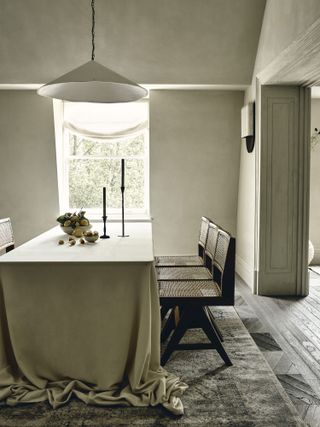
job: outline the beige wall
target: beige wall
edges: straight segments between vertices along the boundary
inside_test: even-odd
[[[11,216],[17,244],[25,241],[54,225],[58,210],[58,202],[55,157],[52,101],[37,95],[32,91],[0,91],[0,218]]]
[[[151,214],[154,218],[155,249],[157,254],[189,254],[195,252],[201,215],[207,215],[235,235],[240,151],[240,110],[243,103],[243,92],[205,91],[152,91],[150,99],[151,147]]]
[[[319,265],[320,263],[320,144],[311,150],[311,159],[310,182],[310,214],[309,237],[313,244],[315,251],[315,255],[312,263]],[[313,132],[315,127],[320,129],[320,99],[312,99],[311,108],[311,132]]]
[[[151,212],[154,218],[155,249],[159,253],[195,253],[200,217],[206,215],[213,218],[224,227],[235,234],[236,228],[237,188],[239,170],[240,142],[240,111],[243,101],[243,92],[183,91],[153,91],[150,98],[151,168]],[[11,216],[18,245],[56,224],[55,220],[58,214],[58,204],[52,102],[37,95],[32,91],[0,91],[0,217]]]
[[[245,95],[245,102],[256,100],[256,76],[261,71],[285,49],[299,36],[311,26],[320,17],[320,4],[319,0],[267,0],[259,42],[254,70],[252,78],[252,83]],[[254,232],[255,210],[255,173],[256,149],[250,155],[242,148],[240,171],[238,203],[237,234],[237,272],[253,289],[254,277]],[[260,137],[257,133],[256,138]]]

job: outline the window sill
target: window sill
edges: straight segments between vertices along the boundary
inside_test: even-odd
[[[153,218],[147,215],[139,215],[135,216],[131,215],[133,216],[126,216],[125,218],[125,222],[127,223],[148,222],[152,222]],[[111,215],[107,217],[107,222],[112,223],[120,223],[122,220],[121,216],[113,216]],[[102,222],[102,218],[97,216],[90,216],[90,219],[89,217],[91,223],[100,223]]]

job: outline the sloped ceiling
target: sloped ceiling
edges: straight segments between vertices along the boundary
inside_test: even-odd
[[[140,83],[183,84],[250,84],[266,0],[96,0],[96,60],[104,65],[125,76]],[[0,0],[0,83],[43,83],[49,81],[89,60],[91,55],[91,17],[90,0]]]

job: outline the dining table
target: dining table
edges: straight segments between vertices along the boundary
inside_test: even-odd
[[[54,409],[66,403],[74,396],[87,404],[104,405],[163,406],[173,414],[180,415],[184,412],[181,397],[187,386],[183,381],[160,366],[160,311],[158,289],[154,265],[152,226],[150,222],[126,223],[126,231],[129,237],[119,237],[121,226],[118,222],[108,224],[109,239],[99,239],[94,243],[81,243],[79,238],[74,245],[58,225],[0,257],[0,402],[10,405],[48,401]],[[97,223],[92,227],[101,233],[101,224]]]

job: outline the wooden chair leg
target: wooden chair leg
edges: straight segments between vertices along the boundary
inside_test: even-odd
[[[168,323],[170,319],[170,325],[165,325],[168,329],[171,328],[167,336],[169,336],[173,328],[174,331],[162,356],[161,361],[163,367],[169,359],[172,353],[177,350],[208,349],[215,349],[228,367],[233,365],[220,340],[219,335],[212,322],[212,320],[207,308],[200,305],[184,305],[180,307],[180,320],[174,329],[174,311],[173,309],[167,322]],[[202,328],[210,341],[210,344],[206,343],[195,343],[197,344],[187,343],[179,344],[180,341],[189,328]]]
[[[174,312],[174,316],[175,322],[175,326],[177,326],[180,321],[180,316],[181,316],[180,312],[180,308],[181,307],[177,306],[173,308]]]
[[[175,328],[175,314],[174,309],[172,309],[168,319],[167,320],[161,332],[161,342],[165,342],[174,328]]]
[[[203,306],[202,308],[199,312],[199,321],[201,322],[201,326],[203,330],[223,360],[227,366],[232,366],[232,363],[223,346],[216,331],[211,327],[209,320]]]
[[[161,311],[161,320],[165,320],[164,319],[166,315],[170,309],[170,307],[165,305],[162,305],[161,308],[160,313]]]
[[[163,366],[166,364],[170,357],[172,353],[176,350],[179,343],[186,331],[189,327],[188,316],[185,312],[184,314],[181,314],[181,317],[179,323],[175,329],[167,346],[161,358],[161,365]]]
[[[213,314],[209,308],[210,307],[205,307],[205,310],[210,322],[212,327],[216,332],[218,335],[221,342],[223,342],[224,341],[223,336],[220,329],[217,324]]]

